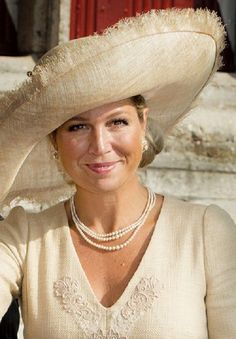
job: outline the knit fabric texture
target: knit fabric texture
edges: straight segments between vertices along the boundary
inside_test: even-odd
[[[3,316],[13,297],[20,297],[26,339],[46,339],[124,338],[141,339],[145,338],[178,339],[192,338],[197,339],[236,339],[236,226],[226,212],[214,205],[208,207],[185,202],[169,197],[165,197],[162,209],[147,249],[138,267],[121,296],[111,307],[107,308],[100,304],[93,291],[79,260],[72,241],[64,204],[60,203],[39,213],[26,213],[22,207],[15,207],[6,219],[0,223],[0,320]]]

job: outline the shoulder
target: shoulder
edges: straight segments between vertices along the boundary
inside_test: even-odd
[[[0,221],[0,241],[3,234],[7,234],[19,238],[26,238],[37,234],[39,235],[45,233],[49,229],[51,229],[60,226],[64,218],[65,211],[63,209],[63,203],[60,203],[42,211],[35,213],[26,210],[20,206],[14,207],[10,212],[6,218]]]
[[[2,264],[9,267],[12,259],[16,263],[18,263],[18,267],[22,267],[26,253],[27,249],[28,239],[28,223],[25,211],[22,207],[14,207],[5,219],[0,221],[0,260]],[[6,272],[7,268],[4,269]]]
[[[27,238],[28,229],[28,225],[27,214],[23,207],[18,206],[13,208],[6,218],[1,220],[0,223],[0,241],[3,241],[9,239],[14,239],[17,241]]]
[[[204,225],[208,228],[212,230],[212,231],[218,229],[218,231],[225,229],[231,230],[236,230],[236,227],[234,222],[230,215],[223,209],[216,205],[211,205],[207,206],[204,216]]]
[[[223,209],[215,205],[208,206],[204,215],[204,232],[205,246],[210,255],[211,252],[214,257],[214,253],[218,252],[222,250],[228,253],[230,249],[234,249],[234,254],[236,259],[236,226],[233,220],[227,212]]]
[[[206,205],[184,201],[176,198],[170,197],[166,197],[166,211],[165,216],[175,224],[182,228],[191,229],[195,229],[199,231],[202,231],[205,236],[209,236],[210,234],[215,233],[219,237],[223,234],[234,234],[236,231],[236,227],[234,222],[228,213],[223,209],[216,205]]]
[[[222,223],[235,224],[230,216],[225,210],[218,206],[214,204],[207,205],[191,202],[186,201],[173,197],[165,197],[164,201],[166,201],[166,205],[169,212],[173,214],[179,215],[179,217],[183,218],[187,218],[192,217],[197,214],[201,218],[203,218],[203,223],[205,224],[215,222],[216,220]]]
[[[181,224],[187,224],[192,223],[190,224],[202,223],[207,207],[206,205],[194,203],[186,201],[173,197],[168,196],[164,198],[164,204],[163,204],[165,212],[165,216],[170,219],[176,223]]]

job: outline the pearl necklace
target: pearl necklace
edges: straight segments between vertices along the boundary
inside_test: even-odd
[[[150,212],[155,204],[156,198],[155,194],[148,188],[148,198],[147,203],[143,212],[139,219],[133,223],[119,230],[104,234],[92,231],[90,228],[83,224],[76,213],[74,199],[74,195],[70,199],[70,206],[72,218],[75,225],[77,229],[85,241],[91,245],[97,248],[108,251],[112,251],[119,250],[127,246],[134,238],[138,231],[144,224]],[[128,239],[124,242],[118,245],[112,246],[106,246],[98,243],[94,241],[87,237],[87,235],[96,240],[102,242],[106,242],[118,239],[122,237],[130,231],[134,231]]]

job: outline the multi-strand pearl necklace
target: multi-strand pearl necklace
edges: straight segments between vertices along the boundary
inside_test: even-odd
[[[133,223],[119,230],[115,231],[105,234],[98,233],[93,231],[88,227],[82,223],[77,214],[75,209],[74,196],[70,197],[70,206],[72,218],[75,225],[77,229],[85,241],[91,245],[97,248],[107,251],[114,251],[119,250],[127,246],[134,238],[138,231],[144,224],[150,212],[155,204],[156,199],[156,195],[148,188],[148,196],[147,203],[143,212],[139,219]],[[106,242],[118,239],[122,237],[130,231],[134,231],[133,232],[130,237],[124,242],[118,245],[112,246],[107,246],[96,242],[90,239],[91,238],[101,242]],[[90,236],[90,238],[87,237]]]

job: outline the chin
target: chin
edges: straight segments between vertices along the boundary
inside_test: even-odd
[[[136,167],[125,171],[119,171],[117,170],[112,173],[102,175],[92,174],[88,172],[84,173],[78,177],[78,180],[74,180],[77,186],[88,191],[93,192],[99,193],[110,192],[114,192],[119,190],[126,186],[137,177]]]
[[[100,180],[99,182],[95,183],[93,183],[92,188],[94,191],[103,193],[106,192],[111,192],[119,190],[125,183],[123,180],[115,180],[111,178],[110,180]]]
[[[127,185],[127,178],[120,178],[112,176],[113,177],[107,178],[101,178],[97,180],[81,180],[75,184],[82,189],[84,189],[87,191],[95,193],[104,193],[115,192],[119,190],[126,185]]]

